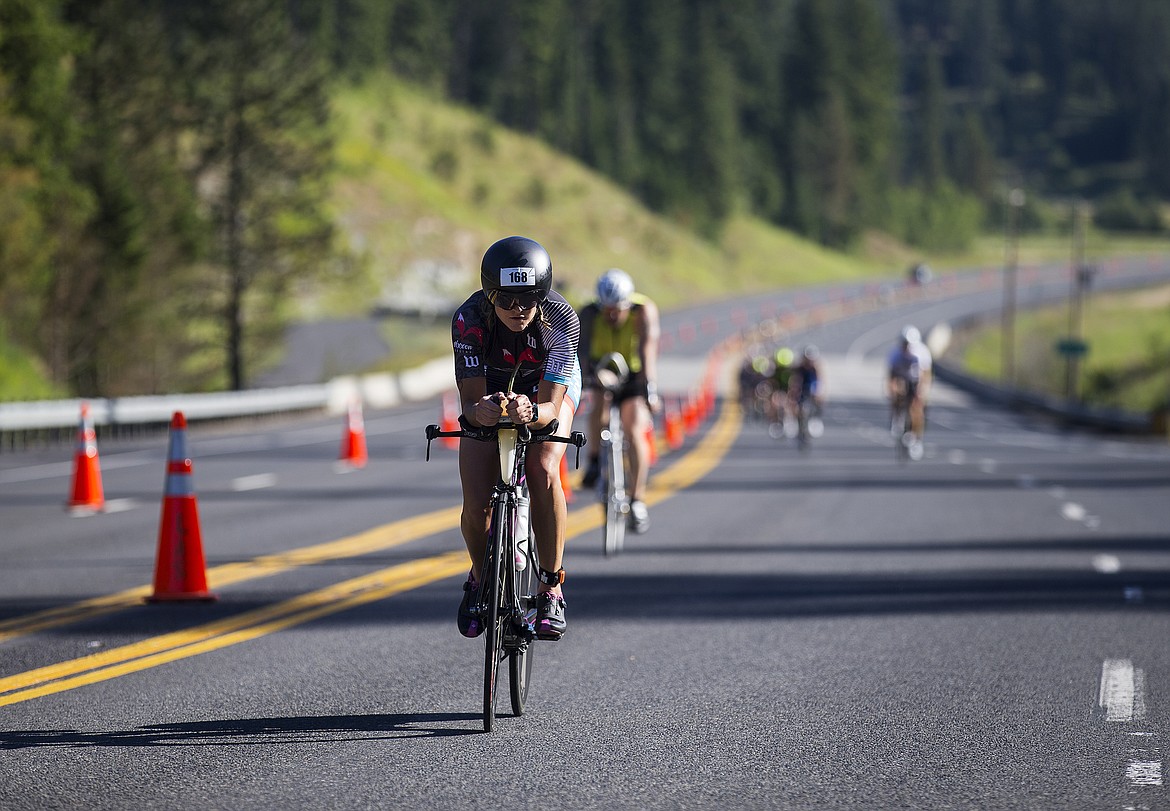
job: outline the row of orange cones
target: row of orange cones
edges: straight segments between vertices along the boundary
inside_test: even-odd
[[[166,474],[159,533],[158,549],[152,595],[146,599],[152,602],[197,600],[216,600],[216,595],[208,590],[201,534],[192,477],[192,460],[187,452],[186,421],[183,412],[175,412],[171,421]],[[88,404],[82,403],[71,495],[67,506],[74,514],[83,515],[102,511],[105,505],[95,433]]]
[[[187,450],[186,419],[182,411],[176,411],[171,420],[166,474],[152,601],[213,600],[217,597],[208,590],[202,540],[192,476],[193,464]],[[88,404],[82,403],[71,495],[67,507],[76,514],[90,514],[103,511],[105,504],[95,432]],[[672,450],[682,447],[683,433],[693,431],[713,406],[713,389],[707,385],[701,394],[679,403],[678,409],[667,409],[665,420],[665,439]],[[361,403],[355,399],[348,409],[343,434],[339,463],[351,468],[365,467],[368,457]],[[457,430],[457,402],[451,392],[443,400],[443,430]],[[568,478],[567,453],[561,460],[561,480],[566,502],[572,502],[574,496]],[[658,461],[653,426],[648,429],[651,465]],[[458,440],[444,440],[454,445]]]
[[[152,602],[197,600],[210,601],[218,598],[208,587],[200,524],[193,482],[193,462],[187,450],[187,421],[182,411],[176,411],[171,419],[166,474],[152,595],[147,599]],[[83,403],[76,447],[71,494],[67,507],[76,515],[94,514],[106,508],[94,427],[88,404]],[[360,404],[354,404],[348,411],[342,442],[341,462],[352,467],[364,467],[368,457]]]

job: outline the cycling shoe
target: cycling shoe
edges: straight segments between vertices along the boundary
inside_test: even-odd
[[[536,603],[537,607],[535,628],[537,638],[543,640],[558,640],[564,635],[567,625],[565,617],[565,608],[566,604],[563,596],[547,592],[537,594]]]
[[[484,629],[479,613],[472,610],[472,605],[478,601],[478,585],[470,573],[467,580],[463,585],[464,594],[458,610],[457,620],[459,631],[464,637],[475,638],[482,634]]]

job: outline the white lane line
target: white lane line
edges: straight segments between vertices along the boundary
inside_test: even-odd
[[[267,488],[272,487],[276,484],[277,479],[275,474],[267,473],[241,477],[233,479],[230,486],[233,491],[240,492]]]
[[[136,508],[138,506],[136,500],[131,498],[121,498],[119,499],[110,499],[106,501],[105,508],[105,513],[114,513],[126,511]]]
[[[1131,759],[1126,767],[1126,776],[1132,786],[1163,786],[1162,764],[1160,760],[1149,760]]]
[[[1087,512],[1082,505],[1072,502],[1065,502],[1061,508],[1061,513],[1064,518],[1071,521],[1080,522],[1085,519]]]
[[[1130,659],[1105,659],[1102,666],[1099,694],[1099,706],[1106,712],[1106,722],[1127,722],[1144,717],[1145,713],[1144,686],[1144,673],[1139,669],[1135,669]]]
[[[1121,570],[1121,562],[1117,556],[1109,554],[1098,554],[1093,557],[1091,562],[1093,569],[1102,574],[1115,574]]]

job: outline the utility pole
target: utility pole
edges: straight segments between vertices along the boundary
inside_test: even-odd
[[[1003,382],[1009,386],[1013,386],[1015,381],[1015,329],[1019,219],[1019,212],[1025,202],[1025,192],[1019,188],[1012,188],[1008,195],[1008,205],[1005,227],[1005,261],[1003,285],[1002,332],[1002,364],[1001,373]]]
[[[1079,387],[1080,361],[1087,348],[1083,340],[1083,307],[1085,292],[1091,280],[1092,269],[1085,264],[1085,217],[1087,213],[1084,203],[1074,203],[1072,207],[1072,265],[1070,282],[1068,340],[1064,342],[1066,365],[1066,380],[1065,391],[1067,399],[1074,402],[1080,400]]]

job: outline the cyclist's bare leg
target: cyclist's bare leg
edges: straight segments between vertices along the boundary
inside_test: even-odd
[[[916,439],[920,440],[923,438],[924,418],[924,404],[920,396],[915,396],[910,403],[911,425],[912,432]]]
[[[588,389],[591,404],[586,433],[587,443],[585,447],[589,451],[591,456],[597,456],[600,445],[600,436],[603,419],[607,415],[608,409],[607,396],[604,391],[598,388]]]
[[[567,507],[560,477],[561,459],[567,448],[565,444],[547,442],[530,445],[526,463],[526,474],[531,502],[530,514],[540,568],[554,573],[562,568],[567,516]],[[557,435],[568,436],[571,430],[574,411],[572,401],[566,396],[561,405]],[[561,594],[560,584],[551,587],[538,580],[538,590]]]
[[[650,413],[644,397],[629,397],[621,403],[621,418],[624,432],[629,444],[629,466],[631,480],[628,485],[630,501],[642,500],[648,478],[649,442],[646,434],[650,426]]]
[[[463,440],[459,444],[459,469],[463,495],[463,510],[461,516],[461,531],[471,560],[472,574],[478,582],[481,578],[479,570],[486,547],[490,517],[490,504],[491,494],[497,477],[498,461],[497,449],[494,443]]]

